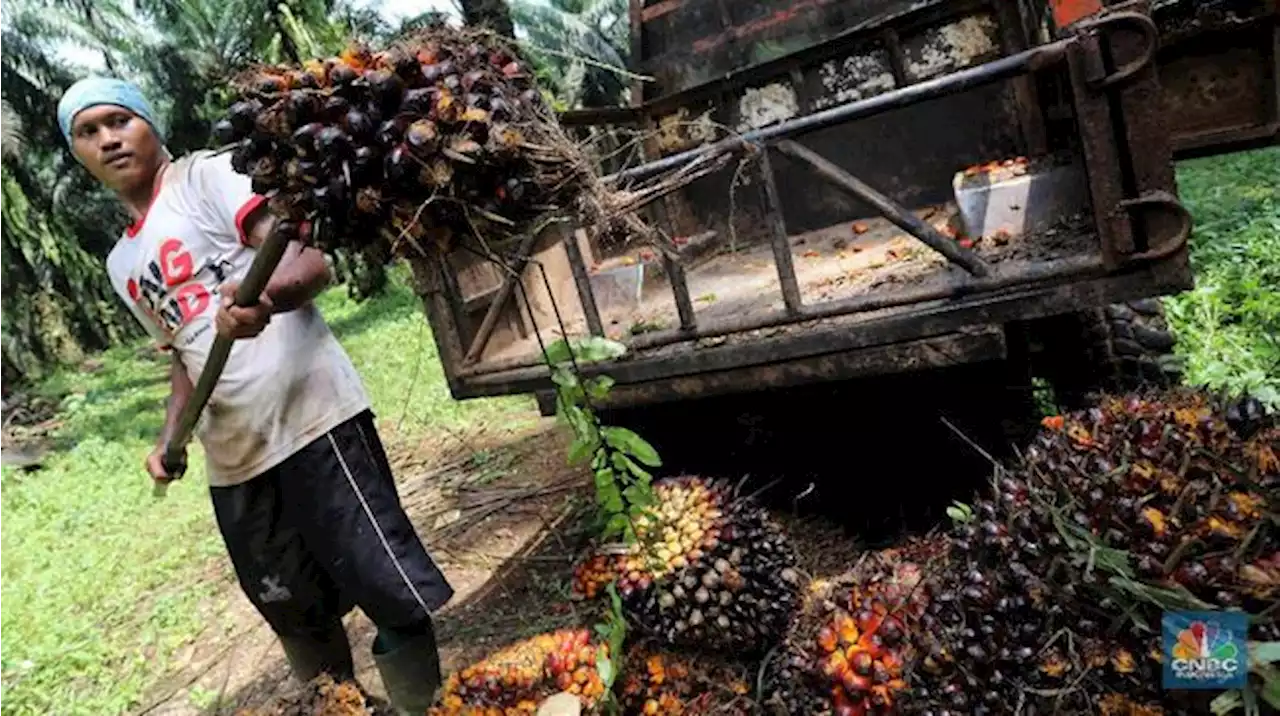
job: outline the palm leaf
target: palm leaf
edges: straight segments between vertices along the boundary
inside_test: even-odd
[[[600,64],[625,70],[626,62],[619,48],[614,46],[600,30],[588,23],[589,16],[581,16],[530,0],[515,0],[511,6],[516,22],[525,30],[535,45],[542,45],[559,51],[579,54]]]
[[[22,131],[20,119],[7,100],[0,100],[0,156],[7,158],[18,154],[25,140]]]

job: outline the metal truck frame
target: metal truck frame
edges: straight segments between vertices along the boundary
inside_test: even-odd
[[[1194,286],[1187,248],[1192,219],[1177,197],[1172,160],[1275,143],[1280,122],[1280,38],[1274,2],[1197,3],[1139,0],[1104,7],[1098,0],[774,0],[751,7],[756,16],[736,19],[724,0],[630,0],[635,68],[658,82],[634,87],[631,106],[564,113],[562,123],[585,130],[623,124],[648,133],[642,164],[622,166],[604,179],[614,187],[644,188],[650,176],[679,174],[691,180],[649,198],[648,219],[669,237],[711,235],[717,245],[742,232],[742,218],[708,208],[733,192],[745,166],[752,171],[747,224],[771,256],[778,299],[709,312],[690,289],[690,260],[676,250],[661,251],[651,271],[667,284],[674,313],[668,326],[629,331],[627,357],[583,369],[616,379],[609,405],[629,406],[994,360],[1023,360],[1037,330],[1057,317],[1184,291]],[[555,338],[559,321],[573,334],[610,335],[614,320],[603,319],[594,265],[608,260],[608,249],[590,226],[558,226],[528,237],[502,262],[467,254],[411,263],[452,395],[457,399],[527,393],[546,395],[553,387],[537,346]],[[1001,156],[1039,158],[1062,156],[1086,178],[1085,220],[1069,227],[1071,250],[1012,261],[990,261],[939,229],[923,207],[951,200],[952,180],[965,166]],[[804,230],[879,215],[880,227],[918,240],[924,260],[946,261],[918,285],[883,284],[831,301],[807,298],[796,266],[794,224]],[[745,112],[746,98],[786,84],[783,116]],[[757,36],[804,40],[763,55]],[[730,136],[706,142],[709,126],[735,127]],[[975,27],[985,38],[966,42]]]

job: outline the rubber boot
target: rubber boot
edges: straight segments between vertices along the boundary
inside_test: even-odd
[[[426,623],[410,632],[380,630],[373,643],[372,654],[390,703],[401,714],[421,716],[432,706],[438,689],[442,681],[437,645],[432,625],[429,619]]]
[[[336,680],[354,679],[354,668],[351,649],[345,630],[340,622],[335,622],[329,629],[315,634],[299,636],[281,636],[280,640],[293,675],[305,684],[323,673],[327,673]]]

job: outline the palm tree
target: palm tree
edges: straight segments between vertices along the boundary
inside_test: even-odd
[[[619,70],[625,70],[629,53],[629,32],[626,0],[515,0],[511,8],[530,52],[543,69],[543,79],[554,86],[557,99],[569,108],[619,105],[627,86]]]

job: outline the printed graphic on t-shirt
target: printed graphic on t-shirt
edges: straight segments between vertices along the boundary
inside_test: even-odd
[[[160,243],[156,259],[148,261],[142,275],[128,278],[127,288],[130,298],[139,304],[140,308],[171,336],[195,317],[202,314],[210,305],[211,297],[209,289],[199,281],[188,283],[194,274],[194,263],[191,253],[179,238],[166,238]]]
[[[172,341],[181,330],[209,311],[219,293],[218,287],[228,279],[236,267],[233,258],[234,252],[221,252],[200,260],[200,269],[193,270],[197,259],[183,241],[177,238],[166,238],[160,242],[155,256],[147,261],[137,274],[129,277],[126,284],[127,293],[144,315],[148,318]],[[180,342],[185,346],[189,345],[207,330],[208,325],[196,328]]]

